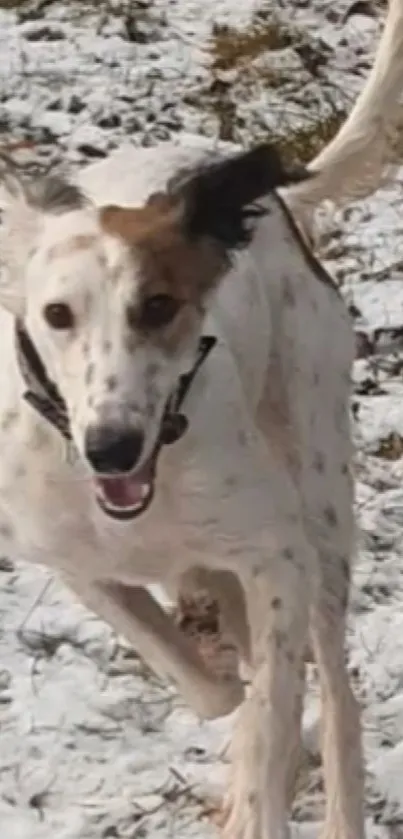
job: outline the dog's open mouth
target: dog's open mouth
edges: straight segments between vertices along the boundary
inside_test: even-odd
[[[109,516],[121,521],[133,519],[145,511],[151,503],[154,493],[155,465],[156,458],[154,454],[135,474],[119,475],[96,477],[96,498],[102,510]]]
[[[101,509],[108,515],[120,521],[133,519],[145,512],[153,500],[154,494],[156,470],[158,457],[162,446],[173,444],[182,437],[186,430],[188,425],[186,417],[180,413],[171,414],[168,410],[164,416],[158,441],[152,454],[139,470],[133,473],[114,475],[96,476],[96,496]]]

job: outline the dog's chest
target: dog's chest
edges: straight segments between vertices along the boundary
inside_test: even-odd
[[[270,462],[261,438],[254,439],[250,447],[243,436],[240,444],[229,438],[221,453],[212,447],[208,452],[196,447],[191,456],[188,449],[185,463],[178,468],[179,457],[173,450],[161,466],[154,500],[149,510],[127,527],[111,526],[107,519],[99,519],[99,527],[103,534],[102,541],[104,545],[114,540],[121,552],[114,551],[116,575],[123,580],[133,579],[139,576],[145,579],[163,579],[179,573],[190,565],[237,566],[241,555],[251,563],[259,563],[273,538],[273,512],[281,502],[282,480],[276,478],[276,466]]]

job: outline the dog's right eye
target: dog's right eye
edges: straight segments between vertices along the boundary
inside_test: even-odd
[[[43,314],[49,326],[56,330],[70,330],[74,325],[74,316],[72,311],[68,305],[63,303],[52,303],[45,306]]]
[[[168,326],[174,319],[182,305],[181,301],[167,294],[160,293],[149,297],[144,300],[140,313],[139,319],[141,327],[152,330],[162,328]]]

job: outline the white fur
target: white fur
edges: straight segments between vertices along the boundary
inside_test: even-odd
[[[214,678],[144,587],[148,583],[174,584],[193,569],[209,570],[234,620],[241,605],[238,591],[229,592],[225,572],[233,572],[242,582],[251,634],[252,689],[240,710],[234,741],[234,762],[227,827],[230,839],[285,839],[290,765],[298,742],[303,684],[301,665],[309,629],[322,683],[323,752],[327,795],[325,839],[363,839],[362,778],[359,721],[344,662],[344,622],[353,534],[352,490],[348,469],[351,454],[348,411],[349,378],[353,352],[352,327],[338,294],[314,274],[274,197],[267,197],[270,214],[260,222],[249,251],[240,256],[222,283],[202,329],[217,336],[219,343],[195,381],[185,407],[191,426],[183,439],[161,454],[155,499],[147,514],[131,523],[118,523],[106,517],[95,502],[92,482],[82,457],[68,459],[60,436],[22,401],[23,384],[15,357],[12,314],[1,311],[2,361],[0,368],[1,423],[0,530],[6,551],[13,547],[23,558],[57,568],[81,599],[130,640],[157,670],[174,680],[191,705],[205,716],[225,713],[242,699],[239,681]],[[2,303],[13,312],[24,312],[30,330],[52,376],[68,401],[78,451],[89,418],[80,341],[89,341],[99,364],[99,390],[107,374],[120,375],[119,405],[125,407],[131,393],[141,402],[144,385],[138,356],[132,370],[123,351],[118,317],[132,262],[123,244],[104,242],[109,259],[101,271],[96,253],[64,258],[51,272],[48,250],[73,234],[99,233],[94,208],[48,218],[26,206],[23,195],[7,194],[3,249]],[[369,126],[390,126],[403,76],[403,16],[401,0],[392,0],[388,21],[370,83],[340,135],[311,166],[321,171],[316,181],[283,191],[292,206],[327,197],[339,198],[340,177],[347,165],[348,184],[361,178],[358,165],[353,175],[348,163],[374,151],[367,143]],[[96,204],[140,205],[181,166],[197,162],[203,152],[163,144],[155,148],[126,150],[86,169],[79,179]],[[64,289],[82,314],[80,338],[50,337],[39,314],[43,304]],[[158,393],[166,395],[180,368],[159,370]],[[122,265],[122,278],[116,286],[106,282],[113,259]],[[113,343],[113,352],[102,360],[100,348],[106,337]],[[371,189],[380,179],[376,154]],[[248,656],[249,638],[238,639],[244,656]],[[360,171],[368,186],[366,166]]]

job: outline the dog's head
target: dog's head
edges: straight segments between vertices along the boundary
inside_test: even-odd
[[[302,178],[301,173],[286,171],[276,151],[266,144],[251,151],[185,172],[168,184],[165,192],[152,195],[143,207],[93,206],[77,188],[54,177],[25,184],[10,166],[4,166],[3,182],[6,196],[5,275],[0,292],[0,300],[22,319],[48,373],[66,404],[70,429],[77,449],[92,470],[100,502],[105,511],[117,518],[132,518],[145,508],[152,496],[155,461],[166,406],[182,375],[193,367],[204,316],[213,292],[228,270],[233,250],[248,246],[259,213],[251,203],[278,187]]]

